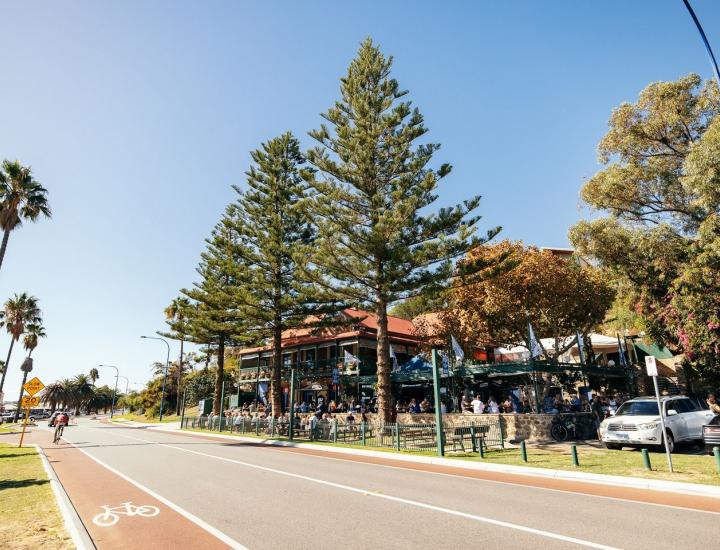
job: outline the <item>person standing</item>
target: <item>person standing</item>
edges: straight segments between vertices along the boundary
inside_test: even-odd
[[[472,410],[474,414],[483,414],[485,407],[485,406],[481,399],[479,395],[475,395],[474,399],[471,402]]]

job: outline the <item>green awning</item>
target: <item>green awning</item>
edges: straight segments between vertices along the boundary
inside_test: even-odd
[[[668,359],[673,357],[673,354],[667,348],[663,346],[659,346],[654,343],[650,343],[650,344],[638,342],[634,342],[635,347],[639,349],[643,354],[656,357],[656,359]]]

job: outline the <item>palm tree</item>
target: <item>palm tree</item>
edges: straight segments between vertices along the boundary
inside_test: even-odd
[[[177,399],[176,400],[176,414],[180,414],[181,403],[180,402],[180,389],[183,371],[184,371],[184,342],[188,335],[190,328],[188,319],[191,313],[192,304],[188,298],[184,297],[176,297],[164,311],[166,319],[166,324],[170,327],[170,332],[166,333],[158,332],[161,336],[165,336],[180,341],[180,353],[179,368],[177,369],[176,388]]]
[[[32,353],[37,346],[39,338],[42,338],[46,336],[44,328],[39,322],[28,324],[26,333],[23,340],[24,346],[28,353],[28,361],[31,357]],[[18,401],[18,405],[22,399],[25,384],[28,374],[32,368],[32,363],[29,363],[29,368],[23,368],[23,376]],[[17,422],[20,412],[20,407],[18,406],[15,413],[14,421]]]
[[[44,389],[42,394],[41,401],[45,404],[49,404],[51,408],[51,413],[54,413],[57,408],[61,405],[63,405],[67,402],[69,397],[68,392],[68,388],[65,382],[70,382],[66,380],[67,381],[57,381],[47,385]]]
[[[75,417],[79,414],[81,407],[88,405],[94,396],[95,390],[91,383],[88,381],[90,380],[88,376],[84,374],[78,374],[72,381],[72,403],[75,408]]]
[[[4,325],[7,330],[11,335],[11,341],[2,375],[0,379],[0,392],[2,392],[7,371],[14,344],[26,330],[26,327],[32,324],[39,324],[41,321],[41,314],[38,304],[38,299],[25,293],[21,293],[6,301],[3,309],[0,313],[0,326]]]
[[[99,377],[99,372],[97,368],[92,368],[89,373],[89,377],[92,382],[92,384],[94,387],[96,382]]]
[[[22,225],[23,220],[36,221],[42,215],[49,218],[52,214],[47,199],[47,191],[32,175],[31,168],[23,166],[17,161],[12,162],[6,159],[4,160],[0,169],[0,229],[4,232],[2,242],[0,246],[0,268],[2,265],[10,233]]]

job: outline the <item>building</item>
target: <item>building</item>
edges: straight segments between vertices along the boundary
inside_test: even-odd
[[[351,396],[358,400],[372,396],[376,370],[377,316],[373,313],[351,308],[339,312],[337,326],[331,328],[315,329],[311,327],[285,330],[282,337],[283,366],[282,373],[282,384],[286,400],[289,390],[289,374],[292,368],[298,373],[298,386],[296,396],[299,402],[322,398],[326,400],[339,399],[344,396]],[[273,360],[272,346],[268,345],[237,350],[239,366],[240,392],[246,395],[234,399],[235,405],[244,398],[254,399],[254,394],[262,398],[266,392]],[[399,365],[403,364],[418,353],[421,340],[415,333],[412,322],[393,316],[388,316],[388,336]],[[358,361],[346,361],[346,352]],[[308,325],[318,320],[310,317]]]

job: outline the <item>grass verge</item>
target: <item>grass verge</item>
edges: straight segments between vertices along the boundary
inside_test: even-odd
[[[674,473],[669,473],[664,453],[650,452],[652,471],[645,471],[641,454],[639,450],[614,451],[578,445],[579,467],[573,467],[570,446],[558,445],[551,448],[539,448],[527,446],[528,462],[523,462],[519,448],[494,449],[486,451],[483,459],[478,454],[469,452],[448,453],[445,458],[531,467],[644,478],[712,485],[720,485],[720,476],[716,469],[714,457],[705,455],[672,454]],[[295,442],[310,443],[319,446],[333,446],[421,456],[436,456],[435,451],[403,451],[373,446],[370,440],[366,446],[352,444],[299,441]],[[232,434],[223,431],[223,435],[230,435],[255,438],[259,440],[271,439],[266,435],[256,436],[252,433]],[[219,433],[200,429],[185,429],[196,433]],[[286,437],[274,437],[273,440],[288,441]]]
[[[34,447],[17,448],[0,442],[0,515],[3,519],[0,523],[0,548],[21,549],[41,548],[64,549],[75,548],[66,530],[53,493],[39,455]]]

